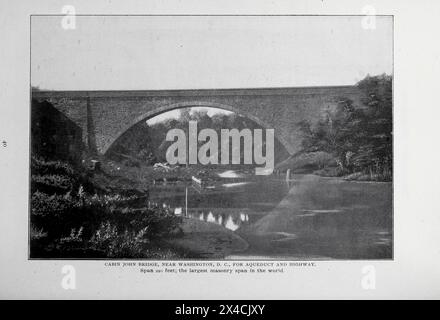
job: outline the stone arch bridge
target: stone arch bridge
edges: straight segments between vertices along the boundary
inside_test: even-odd
[[[130,128],[140,122],[170,110],[187,107],[199,106],[220,108],[235,112],[250,119],[267,128],[274,128],[275,136],[284,146],[290,155],[298,152],[301,145],[301,137],[298,126],[298,122],[305,120],[317,121],[325,109],[336,105],[341,98],[349,98],[359,103],[361,93],[356,86],[334,86],[329,87],[262,88],[258,89],[216,89],[182,90],[134,91],[32,91],[32,99],[39,102],[46,101],[50,103],[61,113],[79,127],[81,133],[83,145],[91,152],[100,155],[105,155],[113,143]]]

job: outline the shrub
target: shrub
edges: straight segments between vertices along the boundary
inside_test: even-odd
[[[33,225],[31,223],[30,232],[30,239],[31,241],[43,239],[47,237],[47,233],[41,228],[42,229],[38,229]]]
[[[148,241],[145,236],[148,227],[146,227],[137,232],[125,230],[124,232],[118,232],[117,227],[113,225],[108,221],[101,224],[101,225],[90,240],[90,248],[97,250],[104,251],[107,257],[116,258],[132,257],[135,258],[142,257],[142,253]]]
[[[82,246],[84,242],[83,238],[82,237],[83,227],[81,227],[77,230],[75,229],[71,229],[71,233],[68,237],[64,237],[60,239],[59,243],[63,248],[64,249],[70,250],[75,249]]]
[[[74,176],[74,170],[72,166],[65,162],[57,161],[46,161],[42,159],[36,157],[32,157],[31,162],[31,168],[33,174],[38,174],[42,175],[47,174],[53,174],[70,176],[70,177]]]
[[[32,186],[34,191],[31,197],[31,240],[32,256],[73,257],[139,257],[153,251],[146,251],[146,245],[172,233],[178,228],[181,218],[175,216],[165,208],[145,205],[147,195],[135,190],[124,190],[119,193],[115,191],[111,194],[104,194],[90,193],[91,188],[84,188],[82,183],[91,183],[87,178],[83,178],[68,165],[58,162],[45,162],[36,158],[33,162],[34,173],[32,177]],[[143,207],[135,208],[143,202]]]
[[[48,174],[44,175],[32,175],[31,179],[32,183],[32,190],[39,190],[49,194],[58,193],[63,194],[73,189],[73,185],[74,181],[70,178],[66,176],[58,175],[51,175]]]

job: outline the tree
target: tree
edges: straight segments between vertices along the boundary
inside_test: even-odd
[[[355,106],[352,100],[345,98],[341,98],[336,107],[331,110],[330,106],[324,113],[321,119],[314,124],[309,121],[299,123],[300,129],[303,134],[303,152],[323,151],[333,154],[342,172],[365,171],[375,175],[379,174],[385,177],[390,177],[392,170],[392,77],[387,75],[381,75],[373,77],[368,76],[357,84],[363,93],[362,105]]]
[[[342,171],[349,168],[351,163],[350,158],[356,148],[356,145],[353,140],[353,129],[354,119],[356,112],[352,101],[348,99],[343,99],[338,103],[337,107],[333,110],[329,108],[325,111],[321,119],[313,126],[310,122],[306,121],[300,123],[300,127],[303,132],[303,147],[305,152],[310,152],[323,151],[332,154],[335,158]]]
[[[179,117],[178,118],[179,122],[186,124],[192,119],[191,115],[190,108],[182,108],[184,109],[180,109]]]
[[[392,131],[393,127],[392,120],[392,77],[384,74],[379,76],[373,77],[368,76],[357,84],[360,89],[365,92],[365,97],[362,101],[366,107],[364,113],[364,133],[364,138],[362,147],[354,159],[357,166],[365,168],[367,167],[370,172],[380,173],[384,175],[391,175],[392,169]]]

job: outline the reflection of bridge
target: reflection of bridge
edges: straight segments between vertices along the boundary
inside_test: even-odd
[[[113,143],[130,128],[141,121],[170,110],[187,107],[200,106],[221,108],[232,111],[252,119],[264,127],[275,129],[275,135],[291,155],[300,148],[301,140],[297,124],[301,120],[314,120],[318,119],[323,110],[336,104],[341,97],[349,98],[358,102],[360,94],[357,88],[353,86],[339,86],[337,87],[309,87],[287,88],[197,90],[126,91],[36,91],[32,92],[32,98],[39,101],[46,100],[81,128],[83,141],[90,151],[104,155]]]

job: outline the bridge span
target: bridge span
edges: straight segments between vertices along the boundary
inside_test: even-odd
[[[276,138],[281,142],[289,153],[293,154],[298,151],[301,145],[301,137],[298,126],[299,122],[303,120],[315,121],[321,117],[323,111],[336,105],[341,98],[348,98],[359,103],[361,93],[356,86],[331,86],[325,87],[260,88],[242,89],[211,89],[189,90],[121,91],[32,91],[32,100],[39,102],[47,101],[62,114],[76,124],[80,129],[83,144],[89,151],[103,156],[115,141],[130,128],[140,122],[170,110],[188,107],[214,107],[232,111],[249,118],[266,128],[274,129]]]

